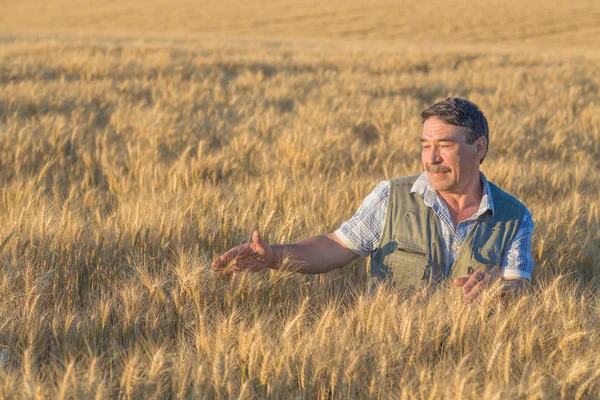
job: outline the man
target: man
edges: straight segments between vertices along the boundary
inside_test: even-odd
[[[531,238],[534,226],[530,212],[520,201],[488,181],[479,168],[488,151],[488,123],[480,109],[470,101],[458,98],[449,98],[433,105],[422,112],[422,162],[425,172],[417,175],[382,181],[364,201],[354,216],[333,233],[314,236],[292,244],[272,245],[263,240],[258,232],[252,233],[252,242],[231,249],[213,262],[212,267],[217,270],[260,270],[266,268],[278,268],[284,259],[291,260],[299,273],[324,273],[343,266],[360,256],[371,256],[370,273],[372,282],[386,282],[398,287],[435,285],[445,278],[454,278],[454,284],[462,289],[463,299],[468,302],[479,296],[484,288],[497,280],[501,280],[505,287],[518,290],[527,286],[532,274]]]

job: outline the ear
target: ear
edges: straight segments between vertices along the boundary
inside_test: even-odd
[[[481,136],[475,142],[476,148],[479,155],[481,161],[485,156],[487,151],[487,141],[485,137]]]

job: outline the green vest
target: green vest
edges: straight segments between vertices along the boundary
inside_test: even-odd
[[[379,247],[371,256],[370,265],[370,287],[380,282],[386,282],[397,288],[412,287],[422,287],[439,283],[445,278],[464,277],[483,267],[492,273],[500,271],[502,256],[516,235],[527,208],[517,199],[490,182],[489,185],[494,204],[494,214],[489,211],[480,216],[462,244],[448,277],[444,275],[444,246],[439,225],[441,222],[431,207],[425,205],[423,198],[420,194],[411,193],[411,189],[419,174],[391,180],[385,224]]]

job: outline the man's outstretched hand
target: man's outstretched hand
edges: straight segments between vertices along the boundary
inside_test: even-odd
[[[273,250],[269,243],[263,240],[259,232],[255,230],[252,235],[252,241],[233,248],[223,254],[212,262],[211,267],[215,270],[226,272],[243,271],[257,271],[276,266],[276,262],[274,258]]]

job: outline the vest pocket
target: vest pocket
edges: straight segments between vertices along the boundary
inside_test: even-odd
[[[428,266],[427,257],[426,253],[416,252],[398,248],[392,253],[387,256],[386,263],[388,266],[388,271],[389,277],[394,287],[419,286],[424,286],[429,283],[431,272]]]

